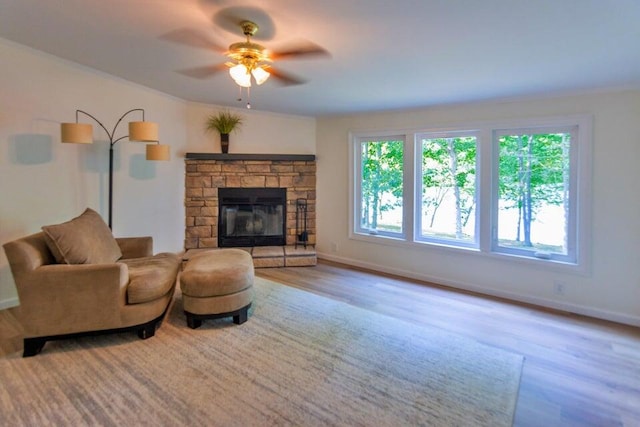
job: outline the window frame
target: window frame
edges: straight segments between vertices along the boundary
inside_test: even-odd
[[[414,203],[415,209],[413,222],[415,231],[413,239],[417,243],[421,243],[442,245],[466,248],[478,249],[480,244],[479,204],[480,178],[480,168],[481,134],[476,130],[457,130],[455,131],[445,131],[423,132],[415,133],[414,139],[415,149],[415,156],[414,156],[416,176],[414,184],[415,186]],[[450,138],[455,138],[458,137],[476,137],[475,180],[474,186],[475,192],[476,206],[474,209],[474,238],[472,242],[459,240],[426,236],[422,235],[422,191],[423,187],[422,150],[422,140],[427,139]]]
[[[575,125],[562,125],[518,128],[494,129],[492,133],[493,166],[492,170],[493,192],[491,196],[492,210],[491,249],[493,253],[556,261],[572,264],[577,264],[577,223],[578,177],[575,171],[579,164],[578,155],[579,127]],[[571,134],[569,154],[569,200],[566,236],[567,240],[567,255],[552,253],[544,254],[531,249],[513,248],[500,245],[498,236],[499,232],[499,204],[500,200],[499,189],[500,145],[499,137],[509,135],[526,135],[556,133],[567,133]]]
[[[591,233],[591,187],[593,132],[593,116],[587,114],[475,122],[452,123],[445,127],[427,126],[421,128],[374,131],[349,131],[349,211],[349,239],[426,251],[445,251],[517,263],[565,272],[570,272],[585,275],[590,273],[591,255],[589,241]],[[495,251],[493,245],[494,229],[497,219],[497,194],[498,152],[494,141],[495,131],[531,129],[535,130],[577,126],[577,137],[571,141],[571,168],[571,180],[575,180],[574,208],[572,229],[575,252],[575,259],[541,258],[526,254]],[[477,245],[466,245],[454,244],[450,241],[430,241],[417,238],[420,223],[415,219],[420,213],[421,195],[421,152],[418,135],[456,134],[473,133],[477,138],[476,161],[476,233]],[[405,141],[404,147],[403,233],[395,236],[366,234],[357,229],[359,214],[359,201],[358,180],[361,175],[359,168],[359,148],[362,138],[370,140],[381,138],[389,140],[401,139]]]
[[[352,186],[353,192],[350,198],[353,208],[352,210],[350,230],[354,231],[350,235],[355,234],[394,239],[405,240],[407,235],[407,206],[406,201],[407,189],[406,185],[407,179],[407,173],[406,169],[407,159],[407,136],[400,133],[392,133],[370,134],[357,134],[352,137],[353,141],[350,152],[352,159],[351,163],[356,173],[350,174],[354,182]],[[403,149],[403,183],[402,206],[402,213],[403,223],[401,232],[395,232],[384,230],[374,230],[362,227],[360,221],[362,209],[362,185],[361,181],[362,173],[362,142],[389,142],[391,141],[402,141]]]

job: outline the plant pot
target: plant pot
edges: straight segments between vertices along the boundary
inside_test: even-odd
[[[221,147],[222,153],[228,153],[229,145],[229,134],[220,134],[221,138]]]

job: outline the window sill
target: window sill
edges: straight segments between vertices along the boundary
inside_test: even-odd
[[[480,259],[495,260],[495,261],[506,262],[512,265],[516,263],[524,267],[552,270],[559,273],[570,274],[577,274],[583,276],[588,276],[589,270],[583,265],[555,260],[535,258],[518,255],[495,252],[487,252],[475,247],[466,247],[449,245],[441,243],[424,242],[410,241],[403,238],[398,238],[386,236],[355,233],[350,233],[349,239],[376,245],[406,249],[428,253],[452,254],[464,257],[476,257]]]

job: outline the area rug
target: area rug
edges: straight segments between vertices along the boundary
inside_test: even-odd
[[[186,325],[178,292],[168,316],[154,337],[143,341],[130,333],[91,337],[47,343],[41,355],[24,359],[17,353],[0,360],[0,409],[5,425],[168,425],[262,426],[269,425],[354,425],[507,426],[512,424],[523,359],[517,355],[436,329],[421,327],[377,314],[311,293],[257,278],[255,300],[248,322],[237,326],[229,320],[208,320],[199,329],[191,330]]]

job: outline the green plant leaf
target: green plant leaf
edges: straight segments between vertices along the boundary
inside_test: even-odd
[[[208,117],[206,123],[206,131],[216,131],[222,134],[228,134],[237,129],[240,128],[243,122],[243,116],[233,113],[228,110],[224,110]]]

